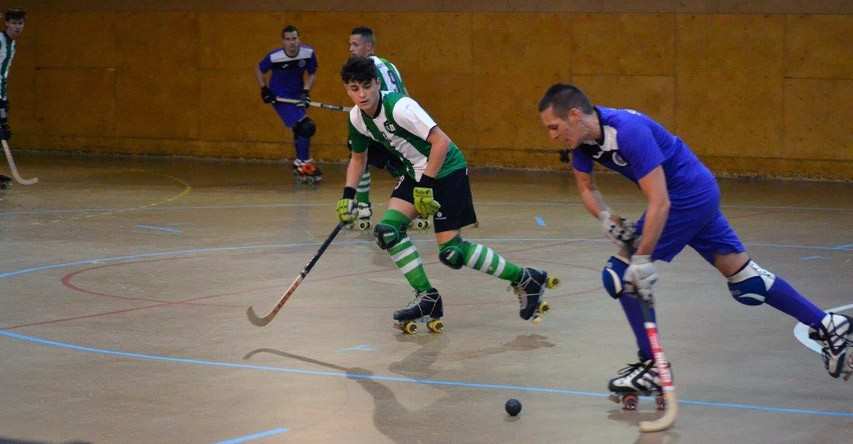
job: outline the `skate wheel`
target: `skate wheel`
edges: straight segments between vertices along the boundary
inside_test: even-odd
[[[622,400],[623,409],[627,411],[633,411],[637,410],[638,402],[638,395],[631,393],[623,395]]]
[[[608,397],[609,400],[617,404],[621,404],[622,401],[621,396],[615,393],[610,393]]]
[[[662,395],[658,395],[657,397],[656,395],[656,408],[661,411],[666,410],[666,403],[665,399]]]
[[[560,282],[559,278],[549,277],[546,281],[546,287],[550,289],[550,288],[554,288],[558,286]]]
[[[441,333],[444,327],[444,325],[442,321],[437,319],[434,319],[428,322],[427,323],[427,327],[430,332],[435,333]]]
[[[371,222],[368,220],[360,220],[356,222],[356,224],[357,228],[362,231],[365,231],[371,228]]]
[[[415,322],[411,321],[407,321],[400,324],[399,323],[399,328],[406,334],[411,335],[415,334],[417,330],[417,325]]]

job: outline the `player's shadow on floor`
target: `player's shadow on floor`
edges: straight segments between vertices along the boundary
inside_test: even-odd
[[[469,396],[465,390],[452,390],[445,388],[447,395],[420,409],[411,409],[400,403],[393,391],[385,385],[378,382],[382,377],[376,376],[369,370],[357,367],[349,368],[299,355],[269,348],[259,348],[248,353],[242,358],[246,360],[260,353],[267,353],[343,372],[347,378],[356,382],[374,399],[373,421],[377,430],[395,443],[411,443],[413,439],[425,442],[452,442],[460,430],[465,430],[464,418],[447,418],[451,426],[433,427],[425,418],[446,416],[445,407],[448,403],[458,404],[465,402]]]

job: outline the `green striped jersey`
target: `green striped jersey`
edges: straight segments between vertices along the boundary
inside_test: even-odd
[[[7,89],[9,72],[15,53],[15,41],[9,37],[4,31],[0,35],[0,99],[5,100],[7,99]]]
[[[405,85],[399,72],[395,65],[386,59],[375,56],[368,57],[373,61],[376,67],[380,82],[380,91],[399,92],[404,94],[408,94]]]
[[[430,130],[437,125],[421,106],[413,99],[400,93],[383,92],[378,115],[374,118],[369,117],[356,106],[350,111],[349,126],[349,142],[354,152],[364,152],[372,140],[382,144],[404,164],[407,176],[419,181],[426,167],[431,146],[427,140]],[[451,141],[445,160],[438,173],[437,178],[441,178],[468,165],[458,147]]]

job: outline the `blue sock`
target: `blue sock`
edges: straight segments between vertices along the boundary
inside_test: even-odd
[[[645,361],[652,358],[651,347],[645,329],[641,305],[637,297],[624,292],[618,299],[624,311],[636,338],[640,359]],[[656,322],[656,317],[654,308],[650,308],[650,315],[652,320]]]
[[[808,326],[813,326],[820,323],[826,313],[800,293],[783,279],[777,275],[773,284],[769,290],[766,300],[767,304],[795,318],[802,323]]]
[[[309,151],[310,143],[310,139],[305,137],[297,136],[299,137],[295,137],[294,142],[296,153],[297,159],[304,161],[310,159]]]

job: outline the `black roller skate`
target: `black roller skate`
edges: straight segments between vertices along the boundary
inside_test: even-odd
[[[417,330],[417,322],[425,322],[429,331],[433,333],[441,333],[445,324],[439,319],[443,316],[443,305],[440,294],[434,288],[427,291],[417,292],[415,298],[409,306],[394,313],[393,318],[397,323],[395,326],[400,329],[406,334],[414,334]]]
[[[321,172],[312,159],[304,160],[295,159],[293,163],[293,173],[298,184],[315,184],[321,181],[323,177]]]
[[[541,322],[543,316],[550,308],[549,304],[543,299],[545,288],[555,288],[559,283],[559,279],[555,278],[549,278],[546,271],[528,267],[524,267],[521,280],[517,283],[511,285],[518,298],[520,306],[519,316],[525,320],[530,320],[535,323]]]
[[[418,231],[424,231],[429,229],[433,225],[428,218],[424,218],[417,216],[410,222],[409,227],[410,229]]]
[[[4,175],[0,174],[0,190],[3,190],[10,189],[12,185],[12,178],[9,177]]]
[[[607,387],[611,393],[609,399],[616,403],[621,403],[624,410],[631,411],[637,410],[639,396],[648,396],[655,395],[656,405],[657,410],[666,410],[666,404],[660,384],[660,378],[653,359],[641,360],[620,370],[617,377],[610,380]]]
[[[843,378],[846,382],[853,374],[853,329],[853,320],[848,316],[832,313],[828,313],[817,326],[813,326],[810,330],[809,337],[814,340],[820,341],[822,346],[821,350],[825,368],[833,378]]]

